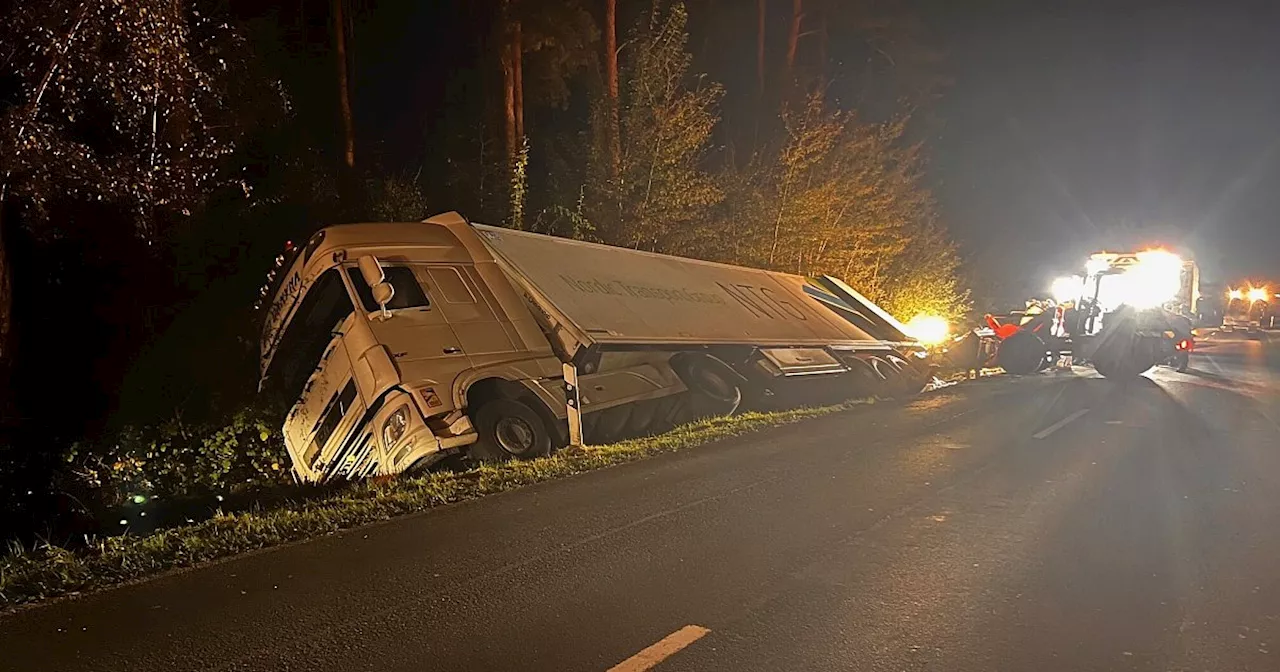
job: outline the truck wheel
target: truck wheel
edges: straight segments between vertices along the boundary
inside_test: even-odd
[[[883,398],[893,398],[899,395],[901,383],[901,372],[892,364],[880,357],[871,357],[869,362],[873,370],[882,381],[875,396]]]
[[[690,360],[683,368],[682,377],[691,394],[691,406],[695,417],[702,417],[731,414],[737,410],[742,401],[742,391],[736,382],[730,377],[730,373],[721,369],[724,365],[715,360],[699,358]]]
[[[861,357],[851,357],[845,361],[851,370],[848,376],[848,387],[842,390],[844,398],[862,398],[874,396],[881,389],[885,382],[884,377],[880,374],[872,363]]]
[[[625,431],[629,437],[652,434],[657,423],[659,404],[658,400],[647,400],[633,403]]]
[[[1138,358],[1131,356],[1126,357],[1106,357],[1094,360],[1093,364],[1096,371],[1108,379],[1123,380],[1137,378],[1150,369],[1150,366],[1145,366],[1139,362]]]
[[[901,398],[918,393],[923,386],[922,381],[918,388],[915,384],[915,377],[908,363],[892,355],[884,357],[870,357],[870,363],[873,369],[883,380],[880,386],[881,396],[893,399]]]
[[[651,426],[651,432],[655,434],[667,431],[682,423],[684,419],[683,415],[686,403],[687,393],[681,393],[654,400],[655,405],[654,416]]]
[[[513,458],[526,459],[548,455],[552,446],[551,437],[544,423],[537,413],[523,403],[512,399],[498,398],[485,403],[475,414],[475,422],[479,436],[478,441],[469,448],[472,459],[483,462],[502,462]]]
[[[1027,331],[1021,331],[1013,334],[1000,343],[996,355],[996,363],[1008,373],[1015,375],[1029,375],[1037,372],[1046,358],[1047,347],[1043,340],[1034,333]]]
[[[1153,358],[1146,353],[1139,343],[1131,342],[1125,343],[1109,343],[1095,352],[1092,361],[1094,367],[1097,372],[1108,379],[1123,380],[1136,378],[1146,372],[1156,364]]]
[[[921,393],[932,379],[934,369],[927,367],[921,368],[920,364],[915,364],[895,354],[890,354],[885,357],[899,371],[904,396],[911,396]]]
[[[594,412],[598,417],[593,428],[593,435],[591,439],[595,444],[603,444],[612,443],[624,437],[633,408],[632,404],[626,404]]]

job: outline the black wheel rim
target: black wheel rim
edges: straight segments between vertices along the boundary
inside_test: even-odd
[[[536,434],[533,428],[524,419],[516,417],[504,417],[498,421],[495,427],[495,437],[500,448],[511,455],[522,455],[528,453],[534,446],[536,439]]]

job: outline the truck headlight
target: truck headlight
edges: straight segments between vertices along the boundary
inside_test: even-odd
[[[404,435],[408,425],[408,407],[402,406],[392,413],[384,423],[382,430],[382,435],[385,447],[389,448],[399,441]]]

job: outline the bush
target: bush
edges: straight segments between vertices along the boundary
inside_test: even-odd
[[[254,409],[245,409],[236,413],[223,425],[189,425],[177,419],[149,428],[126,427],[107,445],[75,444],[66,456],[72,489],[85,491],[95,503],[107,507],[117,506],[137,497],[181,497],[217,493],[229,493],[253,487],[269,487],[290,482],[288,457],[277,419],[270,413]]]

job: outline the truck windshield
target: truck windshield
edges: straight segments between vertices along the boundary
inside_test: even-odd
[[[275,348],[275,352],[264,379],[264,391],[290,404],[297,400],[307,379],[314,370],[327,345],[333,340],[335,330],[353,311],[353,305],[337,271],[329,269],[318,279],[307,293],[285,329]]]

